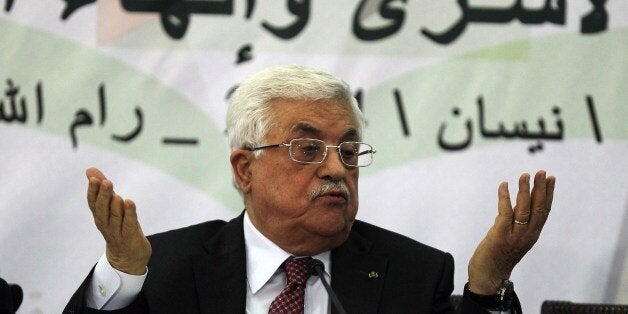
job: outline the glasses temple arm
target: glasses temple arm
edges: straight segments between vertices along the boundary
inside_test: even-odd
[[[255,151],[264,149],[269,148],[280,147],[289,145],[290,144],[286,144],[280,143],[282,144],[278,144],[262,146],[252,148],[248,147],[244,147],[245,150],[251,151]]]

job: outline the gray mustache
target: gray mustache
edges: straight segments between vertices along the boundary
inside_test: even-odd
[[[318,187],[308,195],[308,199],[311,201],[322,195],[332,192],[337,193],[342,193],[349,202],[351,200],[351,196],[348,188],[343,181],[334,181],[326,180]]]

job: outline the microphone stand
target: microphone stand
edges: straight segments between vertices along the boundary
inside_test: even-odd
[[[332,289],[327,282],[324,275],[324,264],[320,260],[312,259],[308,261],[307,265],[309,269],[311,274],[317,275],[321,280],[331,299],[333,304],[340,314],[347,314],[343,307],[336,295]]]

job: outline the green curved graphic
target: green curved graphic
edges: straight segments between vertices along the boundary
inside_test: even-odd
[[[131,158],[154,167],[203,191],[235,211],[242,210],[241,200],[231,183],[231,175],[226,138],[208,116],[175,90],[119,61],[82,45],[41,31],[0,20],[0,69],[1,77],[12,80],[19,88],[19,94],[27,98],[29,117],[24,126],[35,130],[57,134],[68,138],[68,146],[58,148],[72,150],[70,127],[81,109],[92,117],[92,124],[76,127],[78,149],[85,145],[94,145]],[[36,120],[35,91],[37,82],[41,82],[43,97],[43,119],[39,125]],[[112,139],[112,135],[130,135],[138,126],[137,107],[141,112],[143,121],[141,133],[127,143]],[[198,145],[162,145],[163,137],[198,138]],[[106,96],[106,113],[102,124],[98,89],[103,82]]]
[[[584,36],[580,34],[567,34],[538,38],[501,45],[455,57],[402,75],[366,91],[364,110],[368,123],[366,137],[378,151],[375,163],[364,172],[369,173],[411,161],[446,153],[456,153],[480,147],[508,143],[521,143],[521,154],[529,154],[528,149],[539,144],[545,145],[575,138],[597,142],[587,98],[591,96],[602,144],[607,141],[628,140],[628,52],[628,28],[591,36]],[[480,134],[478,96],[483,98],[486,130],[498,130],[499,121],[503,123],[507,130],[512,130],[515,123],[526,121],[529,133],[539,132],[538,119],[544,119],[547,133],[557,134],[557,120],[563,120],[562,140],[504,137],[486,138]],[[471,133],[471,143],[463,149],[448,151],[438,145],[439,129],[444,125],[444,138],[451,144],[464,144]],[[394,91],[398,90],[405,114],[409,136],[405,136]],[[472,125],[470,133],[467,127],[468,120]],[[552,153],[546,149],[541,154]],[[453,114],[455,107],[459,115]],[[558,114],[553,111],[557,106]]]

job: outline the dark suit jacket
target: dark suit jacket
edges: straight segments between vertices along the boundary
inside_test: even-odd
[[[454,265],[452,256],[403,236],[360,221],[355,221],[347,241],[331,252],[332,270],[332,287],[349,314],[388,313],[455,313],[449,299],[453,286]],[[243,228],[243,214],[229,222],[211,221],[180,229],[149,236],[153,251],[148,267],[149,272],[139,297],[127,308],[114,312],[127,313],[244,313],[247,288]],[[87,309],[84,305],[84,295],[91,273],[73,296],[63,313],[93,313],[103,312]],[[463,313],[487,313],[480,306],[465,295],[460,308]],[[379,274],[375,279],[368,275],[372,272]]]

